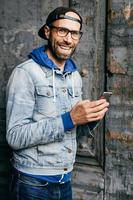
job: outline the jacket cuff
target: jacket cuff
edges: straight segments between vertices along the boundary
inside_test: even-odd
[[[67,131],[68,131],[74,128],[75,127],[72,121],[70,114],[70,112],[67,112],[61,115],[64,127],[64,130]]]

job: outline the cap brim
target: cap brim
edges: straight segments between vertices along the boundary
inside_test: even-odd
[[[46,24],[44,25],[39,29],[38,33],[39,37],[44,38],[42,39],[47,39],[45,36],[44,32],[44,28]]]

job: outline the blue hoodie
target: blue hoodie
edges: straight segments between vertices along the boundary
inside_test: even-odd
[[[42,46],[38,48],[33,50],[28,56],[30,58],[31,58],[37,63],[42,66],[47,67],[51,69],[56,69],[58,68],[50,58],[49,60],[49,58],[46,52],[45,53],[46,47],[47,46]],[[77,69],[77,68],[75,64],[72,59],[68,58],[70,59],[67,59],[65,65],[63,74],[64,73],[68,72],[70,73],[78,70]]]

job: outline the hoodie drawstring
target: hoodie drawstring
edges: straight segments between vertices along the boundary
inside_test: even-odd
[[[53,96],[54,94],[53,102],[56,102],[56,98],[55,85],[55,70],[53,68]]]
[[[72,71],[72,96],[74,99],[75,95],[74,84],[74,80],[73,73]]]
[[[54,94],[53,102],[56,102],[56,95],[55,82],[55,71],[53,68],[52,72],[53,70],[53,96]],[[73,71],[72,73],[72,96],[74,99],[75,95],[74,82]]]
[[[63,178],[64,178],[64,174],[62,174],[61,179],[60,178],[59,182],[60,184]]]

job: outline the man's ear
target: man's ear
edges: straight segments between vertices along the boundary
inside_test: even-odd
[[[49,39],[50,32],[50,28],[46,25],[44,28],[44,34],[47,40],[48,39]]]

